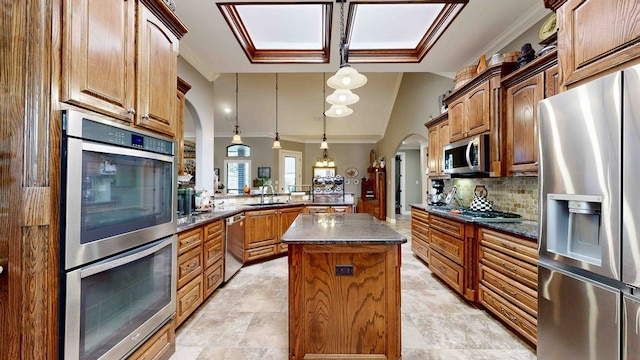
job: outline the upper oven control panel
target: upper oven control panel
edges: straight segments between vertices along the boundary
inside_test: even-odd
[[[152,134],[139,131],[133,131],[125,126],[113,123],[109,123],[100,119],[91,118],[85,114],[71,110],[65,111],[64,122],[65,131],[67,135],[80,138],[85,140],[89,140],[131,148],[169,155],[174,155],[174,141],[161,138]]]

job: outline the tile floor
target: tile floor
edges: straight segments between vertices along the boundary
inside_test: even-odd
[[[287,294],[287,257],[243,267],[227,284],[220,288],[176,331],[176,352],[170,360],[284,360],[288,357]],[[402,302],[402,356],[404,360],[466,359],[471,360],[536,360],[535,350],[518,338],[485,311],[479,310],[465,302],[433,276],[425,264],[411,253],[410,216],[399,216],[395,224],[388,224],[410,240],[402,246],[401,290]]]

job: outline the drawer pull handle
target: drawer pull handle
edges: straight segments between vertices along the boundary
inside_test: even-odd
[[[189,265],[184,268],[185,271],[191,271],[195,269],[198,265],[198,261],[192,261]]]
[[[446,269],[445,267],[441,265],[441,266],[438,267],[438,268],[441,272],[446,273]]]
[[[192,295],[187,301],[186,300],[187,305],[191,305],[194,301],[198,299],[199,295],[197,294]]]
[[[515,298],[517,296],[517,292],[513,291],[512,291],[508,289],[503,285],[501,285],[501,289],[505,292],[511,296]]]
[[[198,237],[191,237],[193,238],[189,238],[186,242],[185,240],[184,245],[189,245],[193,243],[199,239]]]
[[[517,268],[513,267],[509,267],[506,263],[503,262],[501,265],[503,268],[513,273],[517,273]]]
[[[518,249],[514,246],[511,246],[504,242],[501,242],[501,246],[509,250],[515,251]]]
[[[510,320],[515,323],[516,321],[517,323],[517,317],[508,313],[503,307],[500,307],[500,313],[501,313]]]

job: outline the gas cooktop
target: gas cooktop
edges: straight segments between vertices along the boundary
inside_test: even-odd
[[[511,213],[496,211],[477,211],[466,207],[452,206],[439,206],[433,203],[432,209],[461,217],[467,221],[476,222],[517,222],[522,220],[521,215]]]

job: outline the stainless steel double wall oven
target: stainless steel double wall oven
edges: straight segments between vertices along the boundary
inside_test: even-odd
[[[65,111],[63,115],[61,233],[60,265],[61,271],[61,359],[78,359],[122,358],[131,352],[159,327],[168,321],[175,311],[176,261],[176,165],[174,155],[175,143],[171,140],[76,111]]]

